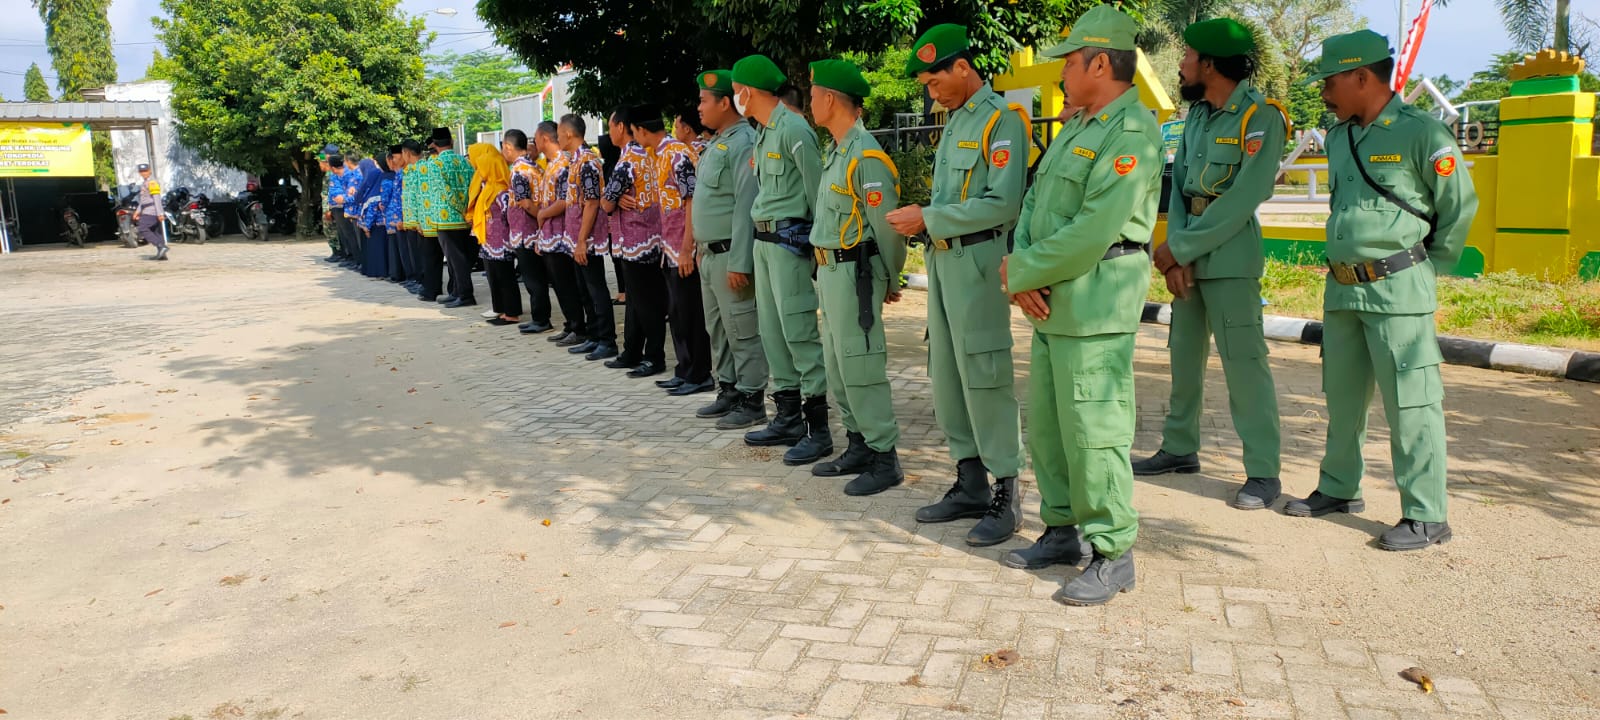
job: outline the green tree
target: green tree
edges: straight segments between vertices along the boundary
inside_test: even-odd
[[[530,73],[515,57],[499,52],[479,51],[466,54],[448,53],[428,56],[428,76],[435,81],[440,91],[439,112],[441,119],[448,124],[465,123],[469,137],[480,131],[500,130],[500,117],[491,104],[498,99],[539,92],[545,81]]]
[[[162,0],[170,19],[155,20],[168,57],[156,70],[173,82],[172,106],[181,139],[208,159],[257,173],[293,173],[301,185],[302,231],[308,231],[322,179],[313,152],[327,143],[370,151],[385,147],[432,124],[436,88],[427,80],[422,56],[426,43],[422,21],[399,14],[396,0],[346,0],[337,4],[314,0]]]
[[[37,63],[32,63],[25,74],[24,87],[25,99],[29,102],[49,102],[53,100],[49,87]]]
[[[160,49],[156,47],[153,51],[152,58],[141,79],[145,81],[167,79],[162,73],[162,68],[165,67],[165,58],[162,54]]]
[[[111,0],[32,0],[46,28],[46,44],[51,56],[62,100],[83,100],[82,90],[102,87],[117,81],[117,70],[111,43],[111,29],[107,14]],[[95,131],[92,135],[96,181],[107,187],[115,181],[109,134]]]
[[[1235,5],[1236,12],[1259,26],[1268,41],[1262,48],[1263,54],[1276,53],[1278,65],[1283,68],[1285,87],[1296,85],[1311,69],[1304,61],[1319,51],[1321,41],[1328,36],[1350,32],[1367,27],[1367,19],[1354,13],[1348,0],[1239,0]]]
[[[864,102],[862,122],[869,129],[892,128],[896,113],[922,113],[925,91],[917,80],[905,76],[904,69],[910,54],[909,48],[895,48],[876,53],[844,53],[843,58],[858,65],[863,71],[863,75],[872,88],[872,93]]]

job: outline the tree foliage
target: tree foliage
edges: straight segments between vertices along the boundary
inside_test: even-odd
[[[24,87],[25,99],[29,102],[49,102],[53,100],[51,92],[40,68],[37,63],[32,63],[25,74]]]
[[[499,112],[490,106],[495,100],[538,92],[544,85],[544,81],[531,73],[514,57],[498,51],[477,51],[465,54],[449,53],[428,56],[428,76],[436,83],[439,90],[439,115],[446,124],[465,123],[469,138],[474,132],[500,130]]]
[[[371,151],[415,135],[433,122],[433,89],[425,77],[422,53],[426,44],[422,21],[399,15],[396,0],[345,0],[336,4],[315,0],[162,0],[170,19],[155,20],[168,56],[156,70],[173,82],[172,106],[181,139],[208,159],[257,173],[294,173],[302,185],[302,211],[315,201],[320,180],[313,152],[327,142]]]
[[[111,44],[111,29],[107,14],[111,0],[33,0],[46,29],[46,44],[51,56],[61,100],[83,100],[82,90],[97,88],[116,82],[117,70]],[[108,186],[114,182],[114,175],[109,134],[95,131],[92,136],[95,176],[100,185]]]
[[[1285,70],[1285,84],[1296,84],[1310,71],[1304,60],[1318,52],[1322,40],[1332,35],[1351,32],[1367,27],[1367,19],[1354,13],[1348,0],[1240,0],[1233,5],[1239,14],[1257,24],[1271,43],[1262,47],[1264,53],[1276,53],[1278,64]]]

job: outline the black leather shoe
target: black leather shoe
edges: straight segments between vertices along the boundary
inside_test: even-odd
[[[1137,476],[1152,476],[1170,473],[1187,474],[1192,474],[1200,472],[1200,464],[1197,453],[1179,456],[1169,454],[1163,450],[1159,450],[1156,454],[1149,458],[1132,463],[1133,474]]]
[[[865,472],[869,468],[873,455],[862,434],[847,430],[847,448],[840,456],[830,461],[818,463],[812,467],[812,476],[823,477],[834,477]]]
[[[341,257],[337,255],[332,255],[328,257],[323,259],[324,262],[329,263],[337,263],[341,261]]]
[[[1076,526],[1051,526],[1030,547],[1012,551],[1003,556],[1001,562],[1008,567],[1023,569],[1041,569],[1057,564],[1076,565],[1091,555],[1092,549],[1089,543],[1082,538]]]
[[[549,331],[553,329],[551,324],[535,322],[530,322],[519,325],[520,332],[524,334],[540,334]]]
[[[508,320],[497,316],[486,320],[486,323],[495,326],[507,326],[518,323],[514,320]]]
[[[1094,606],[1106,604],[1119,593],[1131,591],[1135,588],[1135,570],[1133,553],[1130,549],[1114,560],[1108,559],[1096,552],[1093,559],[1080,575],[1069,582],[1052,597],[1058,602],[1075,606]]]
[[[614,358],[609,360],[604,363],[605,367],[615,369],[633,369],[641,363],[637,360],[620,354]]]
[[[455,308],[477,306],[475,299],[459,298],[452,302],[445,304],[445,308]]]
[[[690,383],[686,382],[669,392],[668,394],[675,397],[682,397],[709,391],[715,387],[715,383],[708,378],[706,381],[699,383]]]
[[[654,381],[655,386],[664,390],[673,390],[685,383],[684,379],[675,375],[671,379]]]
[[[1319,517],[1336,512],[1357,513],[1364,510],[1364,500],[1360,499],[1346,500],[1325,495],[1318,491],[1314,491],[1306,500],[1292,500],[1285,504],[1284,511],[1286,515],[1298,517]]]
[[[423,302],[428,303],[436,303],[438,296],[419,295],[418,299]]]
[[[581,355],[586,355],[600,348],[600,344],[593,340],[588,340],[584,342],[567,348],[567,350],[570,354]]]
[[[1447,522],[1433,523],[1404,519],[1380,537],[1378,544],[1380,548],[1390,551],[1411,551],[1425,549],[1435,544],[1441,544],[1452,540],[1452,531]]]
[[[548,342],[559,343],[567,339],[573,335],[572,331],[564,330],[563,331],[550,337],[546,338]]]
[[[917,509],[914,519],[923,523],[942,523],[960,519],[984,517],[989,509],[991,498],[987,471],[979,458],[967,458],[958,462],[956,480],[939,502]]]
[[[615,345],[609,344],[602,344],[585,356],[585,360],[593,361],[616,357],[619,353],[618,349]]]
[[[1281,483],[1279,479],[1275,478],[1249,478],[1245,484],[1237,493],[1229,505],[1237,509],[1246,510],[1255,510],[1264,509],[1275,503],[1281,493]]]
[[[723,430],[739,429],[751,427],[766,422],[768,418],[763,393],[758,391],[746,394],[734,390],[736,396],[732,408],[728,413],[717,420],[716,428]]]
[[[588,342],[588,339],[581,335],[574,333],[569,333],[566,337],[554,343],[559,347],[573,347]]]
[[[1002,543],[1010,539],[1021,528],[1022,492],[1016,477],[996,479],[992,492],[992,500],[983,517],[969,532],[966,538],[967,545],[975,547],[987,547]]]
[[[720,382],[717,396],[711,403],[696,410],[695,415],[701,418],[720,418],[729,415],[742,397],[733,384]]]
[[[896,450],[892,448],[884,452],[870,451],[872,456],[866,471],[845,485],[844,494],[851,496],[866,496],[878,494],[901,484],[904,478]]]
[[[656,362],[648,360],[640,363],[627,373],[628,377],[633,378],[643,378],[653,376],[664,372],[664,367]]]
[[[802,414],[807,430],[806,435],[783,456],[783,463],[790,466],[812,464],[832,454],[833,446],[828,422],[829,416],[826,398],[821,396],[804,399],[802,406]],[[898,460],[895,467],[898,471]]]
[[[437,297],[436,301],[441,304],[447,304],[455,302],[458,299],[452,295],[446,294],[438,296]]]

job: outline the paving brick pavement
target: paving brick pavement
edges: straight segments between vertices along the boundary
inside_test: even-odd
[[[1029,518],[1021,537],[994,548],[969,548],[962,541],[970,524],[918,525],[911,512],[944,492],[952,470],[932,410],[922,343],[922,297],[914,292],[888,312],[891,368],[907,484],[871,498],[846,498],[838,480],[817,478],[691,415],[708,397],[673,398],[536,339],[475,324],[438,339],[454,359],[454,376],[440,381],[483,414],[483,430],[529,448],[531,486],[510,491],[511,508],[568,535],[585,561],[628,572],[627,598],[608,611],[641,642],[665,649],[704,681],[689,689],[713,717],[1000,718],[1600,718],[1600,580],[1586,567],[1598,544],[1600,389],[1572,382],[1446,367],[1456,542],[1418,555],[1381,553],[1369,541],[1399,517],[1380,412],[1368,440],[1368,512],[1326,521],[1233,511],[1222,502],[1243,478],[1217,365],[1208,377],[1203,475],[1140,479],[1135,502],[1142,514],[1138,589],[1101,608],[1066,608],[1049,600],[1072,569],[1030,572],[1001,567],[996,559],[1039,533],[1031,474],[1024,477]],[[1325,424],[1316,348],[1272,344],[1273,365],[1282,402],[1286,491],[1302,495],[1313,489]],[[66,328],[53,342],[82,348],[68,364],[87,368],[82,383],[105,382],[108,363],[182,340],[180,328],[160,329],[158,302],[132,302]],[[315,263],[315,246],[208,245],[206,262],[282,274],[287,288],[309,277],[356,304],[413,303],[399,290]],[[1166,403],[1164,328],[1140,331],[1137,356],[1139,428],[1135,454],[1154,451]],[[50,417],[52,402],[80,390],[76,380],[56,385],[62,366],[32,370],[10,349],[6,390],[52,386],[51,395],[0,395],[0,426]],[[0,337],[52,325],[52,316],[21,308],[0,318]],[[285,297],[241,303],[233,319],[295,310],[294,289]],[[1437,691],[1425,695],[1398,675],[1412,665],[1429,669]],[[1025,396],[1028,330],[1015,322],[1020,394]],[[156,332],[118,338],[119,324],[154,314]],[[1001,648],[1018,651],[1016,664],[994,668],[983,659]],[[461,327],[478,320],[459,310]]]

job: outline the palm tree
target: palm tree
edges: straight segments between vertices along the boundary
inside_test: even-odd
[[[1540,50],[1553,33],[1552,48],[1559,51],[1571,52],[1570,31],[1570,0],[1554,0],[1553,14],[1550,0],[1495,0],[1507,30],[1520,50]]]

